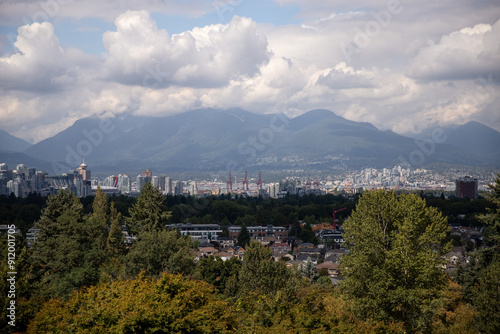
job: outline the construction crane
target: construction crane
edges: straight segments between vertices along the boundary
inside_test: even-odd
[[[247,175],[247,170],[245,170],[245,176],[243,181],[242,182],[243,190],[249,191],[249,187]]]
[[[262,190],[262,184],[261,175],[261,171],[259,171],[259,178],[257,182],[257,186],[259,190]]]
[[[229,175],[228,179],[226,183],[227,187],[227,191],[228,193],[232,192],[232,179],[231,170],[229,170]]]
[[[346,208],[342,208],[337,210],[336,211],[334,207],[333,212],[333,229],[336,230],[336,213],[340,212],[341,211],[348,209]]]

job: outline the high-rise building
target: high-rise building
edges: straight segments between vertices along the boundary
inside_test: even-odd
[[[9,192],[9,194],[13,192],[16,197],[23,197],[23,180],[18,177],[18,178],[8,182]],[[9,188],[9,184],[10,182],[10,186]]]
[[[76,187],[75,192],[76,192],[76,196],[80,198],[86,197],[92,195],[92,192],[91,181],[87,180],[79,179],[75,179],[75,184],[74,186]]]
[[[168,195],[172,195],[173,193],[173,182],[171,177],[170,176],[167,180],[167,187],[166,191]]]
[[[117,176],[113,175],[112,175],[110,176],[109,176],[104,180],[103,185],[107,187],[111,187],[118,188],[118,183],[119,181]]]
[[[197,195],[197,185],[195,181],[193,181],[192,183],[191,181],[190,188],[190,195],[193,196]]]
[[[160,175],[159,178],[159,189],[162,193],[163,192],[166,190],[166,179],[165,175]]]
[[[182,181],[177,181],[175,186],[174,195],[179,195],[183,194],[184,191],[183,186],[184,186]]]
[[[29,167],[28,170],[27,179],[31,179],[35,174],[36,172],[36,168],[32,167]]]
[[[473,199],[477,198],[478,188],[478,180],[474,178],[468,177],[470,176],[466,176],[464,177],[459,179],[455,181],[456,189],[456,195],[458,198]]]
[[[87,166],[83,161],[82,163],[77,169],[78,173],[81,175],[83,180],[86,181],[91,181],[91,171],[89,170],[87,170]]]
[[[152,178],[152,171],[148,169],[146,169],[142,171],[142,176],[144,177],[148,177],[150,181]]]
[[[280,191],[280,184],[278,183],[272,183],[270,184],[269,185],[269,196],[272,198],[278,198],[278,194]]]
[[[152,179],[152,186],[155,188],[159,189],[159,177],[157,176],[153,176]]]
[[[19,177],[24,180],[28,178],[29,173],[28,171],[28,167],[24,164],[18,164],[16,168]]]
[[[138,175],[137,178],[136,185],[136,189],[139,193],[141,191],[143,187],[146,183],[146,177],[145,177],[142,175]]]
[[[119,174],[118,177],[118,190],[119,188],[122,194],[127,194],[131,192],[131,185],[130,178],[126,175]]]
[[[42,172],[36,172],[35,175],[32,176],[30,180],[31,186],[30,184],[31,190],[31,191],[36,192],[41,192],[44,176]]]
[[[0,171],[7,171],[8,169],[8,165],[5,163],[0,163]]]

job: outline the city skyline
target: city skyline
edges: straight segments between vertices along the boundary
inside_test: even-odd
[[[103,177],[92,176],[91,171],[83,161],[79,167],[59,175],[52,175],[23,164],[17,164],[15,169],[10,169],[6,163],[0,163],[0,195],[8,195],[13,192],[16,197],[25,197],[31,193],[38,193],[44,196],[57,193],[58,189],[69,189],[78,197],[94,196],[99,186],[107,195],[117,195],[138,196],[144,186],[148,183],[165,195],[182,195],[198,197],[226,195],[255,196],[281,198],[291,195],[310,195],[343,194],[352,195],[366,190],[387,189],[402,191],[430,191],[439,196],[445,193],[455,192],[455,197],[472,199],[477,197],[478,191],[491,191],[489,186],[495,177],[495,172],[469,173],[470,170],[453,170],[442,172],[424,169],[414,169],[397,166],[390,168],[365,168],[361,170],[350,170],[340,174],[320,177],[313,174],[306,177],[291,173],[284,177],[268,176],[267,182],[262,182],[262,172],[258,171],[258,178],[244,170],[244,178],[238,174],[234,175],[229,170],[227,178],[204,179],[200,178],[190,179],[177,178],[160,173],[156,175],[151,169],[144,169],[135,176],[121,172]]]

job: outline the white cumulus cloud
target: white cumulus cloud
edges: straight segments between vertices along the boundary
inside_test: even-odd
[[[500,19],[494,25],[484,24],[478,24],[472,27],[467,27],[442,37],[439,43],[421,49],[417,56],[411,61],[408,75],[417,79],[446,80],[474,79],[481,76],[487,76],[491,74],[495,76],[500,76]]]
[[[109,80],[115,80],[125,84],[145,86],[151,88],[160,88],[172,85],[196,87],[213,87],[225,85],[231,80],[243,76],[251,77],[259,72],[259,67],[270,59],[270,53],[267,48],[267,40],[265,36],[257,31],[257,24],[250,19],[235,16],[228,25],[217,24],[195,29],[171,36],[164,30],[157,28],[156,23],[146,11],[129,11],[115,19],[116,31],[105,33],[103,39],[108,55],[104,68],[105,78]]]
[[[60,47],[58,38],[54,35],[54,29],[51,23],[45,22],[23,26],[18,29],[18,36],[14,45],[19,51],[11,55],[0,58],[0,88],[6,89],[33,90],[50,90],[67,84],[74,81],[74,73],[68,70],[67,66],[67,62],[64,50]]]

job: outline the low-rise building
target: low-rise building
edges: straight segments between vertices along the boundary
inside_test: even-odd
[[[173,224],[167,225],[167,228],[172,229],[178,229],[182,236],[189,236],[194,239],[202,242],[214,240],[218,240],[218,236],[222,233],[221,227],[217,224],[194,224],[189,223],[185,224]]]
[[[251,226],[247,228],[252,239],[257,240],[263,240],[267,237],[273,237],[279,240],[283,240],[288,237],[288,230],[284,227],[278,226],[269,225],[265,226]],[[229,237],[235,240],[237,239],[242,227],[240,226],[231,226],[228,228],[229,232]]]

